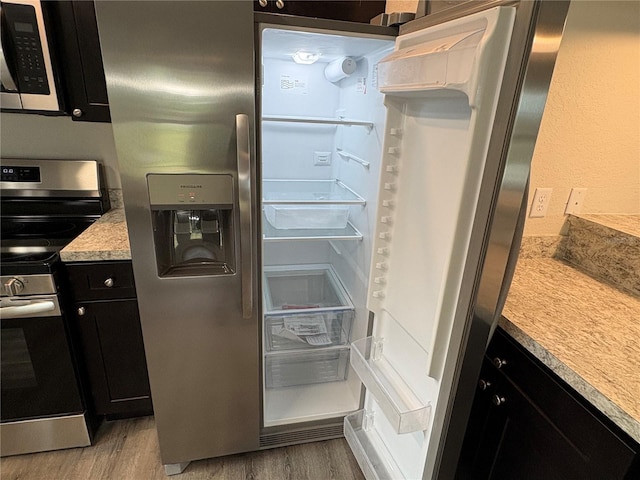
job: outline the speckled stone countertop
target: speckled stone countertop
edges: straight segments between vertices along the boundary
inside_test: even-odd
[[[639,443],[640,441],[640,298],[599,281],[561,260],[550,258],[521,258],[518,263],[500,325],[515,339]]]
[[[73,262],[119,260],[131,260],[131,255],[126,222],[123,208],[115,208],[105,214],[80,235],[59,252],[63,262]]]

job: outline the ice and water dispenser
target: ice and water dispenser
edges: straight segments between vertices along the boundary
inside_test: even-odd
[[[235,273],[233,205],[233,179],[232,175],[216,174],[151,174],[147,177],[153,225],[155,252],[158,274],[161,277],[207,275],[226,275]]]

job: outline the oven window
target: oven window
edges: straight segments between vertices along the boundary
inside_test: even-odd
[[[59,317],[2,319],[0,338],[1,357],[0,374],[1,404],[1,421],[21,420],[83,412],[83,407],[63,319]]]
[[[1,382],[2,388],[11,390],[37,387],[37,382],[36,378],[24,333],[20,328],[8,329],[2,331],[2,349],[0,353],[2,370],[1,371]]]

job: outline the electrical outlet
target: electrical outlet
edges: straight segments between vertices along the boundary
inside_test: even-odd
[[[545,217],[550,201],[552,190],[551,188],[536,188],[533,199],[529,216],[533,218],[538,218]]]
[[[581,212],[586,195],[587,189],[585,188],[572,188],[570,194],[565,210],[564,214],[577,214]]]
[[[332,156],[331,152],[314,152],[314,165],[319,166],[327,166],[331,165],[331,156]]]

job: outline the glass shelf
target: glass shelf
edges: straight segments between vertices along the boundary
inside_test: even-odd
[[[348,221],[346,228],[340,229],[277,229],[272,226],[263,215],[263,221],[262,225],[263,239],[265,242],[288,241],[306,241],[329,240],[350,240],[361,241],[363,237],[362,233],[358,230]]]
[[[425,405],[415,394],[393,367],[385,358],[382,352],[382,340],[372,337],[366,337],[352,343],[351,365],[367,389],[375,398],[381,409],[398,434],[422,431],[428,429],[431,411],[431,405]]]
[[[263,204],[350,204],[365,205],[367,201],[339,180],[279,180],[265,179],[262,183]]]
[[[399,468],[380,437],[376,431],[372,426],[373,418],[364,410],[360,410],[344,417],[344,435],[364,475],[367,480],[400,480],[404,478]]]
[[[370,129],[373,129],[373,122],[361,120],[340,118],[322,117],[289,116],[277,115],[266,115],[262,117],[262,121],[296,123],[321,124],[336,125],[359,126],[364,126]]]

